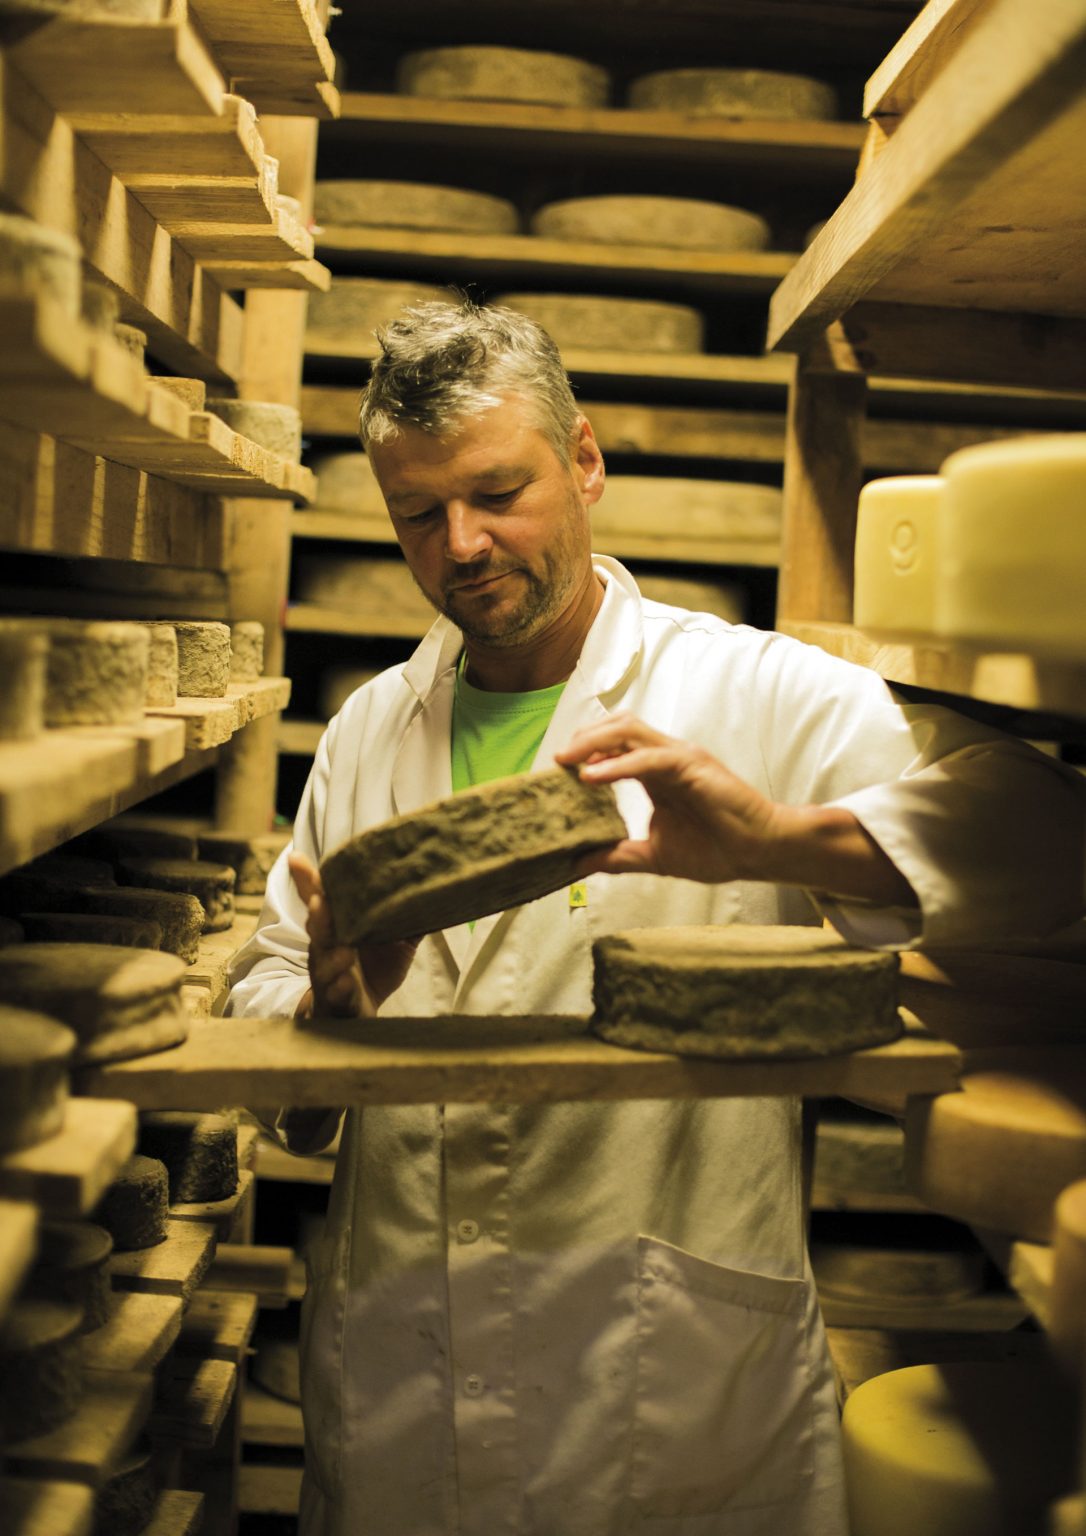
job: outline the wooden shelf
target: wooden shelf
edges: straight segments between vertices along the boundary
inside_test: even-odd
[[[7,1536],[91,1536],[94,1512],[94,1490],[83,1485],[62,1480],[50,1481],[34,1478],[5,1478],[0,1483],[0,1498],[5,1514]]]
[[[265,1135],[259,1140],[256,1168],[257,1178],[264,1180],[331,1185],[335,1167],[335,1155],[321,1154],[309,1156],[297,1156],[288,1152],[269,1136]]]
[[[287,632],[313,633],[415,639],[421,638],[430,626],[425,618],[403,610],[401,606],[391,601],[382,604],[370,601],[363,611],[356,612],[315,603],[293,603],[286,609],[285,628]]]
[[[99,1489],[144,1425],[151,1405],[153,1378],[148,1374],[108,1370],[85,1370],[84,1377],[85,1392],[75,1415],[48,1433],[5,1445],[5,1467],[15,1474],[41,1478],[63,1478]]]
[[[958,1050],[935,1040],[907,1036],[889,1046],[819,1060],[718,1063],[620,1049],[585,1033],[586,1020],[559,1016],[532,1020],[515,1018],[391,1019],[300,1027],[293,1020],[237,1018],[193,1022],[185,1044],[144,1058],[99,1068],[89,1074],[91,1091],[126,1095],[142,1107],[207,1108],[240,1101],[310,1105],[338,1103],[547,1102],[574,1099],[674,1098],[792,1094],[857,1096],[889,1086],[903,1093],[935,1093],[958,1086]]]
[[[1054,662],[1021,654],[997,653],[933,638],[899,642],[878,639],[850,625],[811,621],[780,622],[781,630],[807,643],[814,644],[836,656],[870,668],[890,682],[921,687],[1018,710],[1041,711],[1083,719],[1086,715],[1086,663]]]
[[[832,178],[847,181],[854,171],[864,137],[863,124],[843,122],[732,121],[697,118],[677,112],[432,99],[401,95],[346,92],[342,94],[340,123],[327,142],[384,151],[390,148],[461,150],[469,154],[510,153],[537,155],[551,163],[569,156],[621,162],[694,165],[710,170],[746,168],[782,179]]]
[[[239,1367],[247,1359],[258,1312],[256,1295],[237,1292],[217,1291],[204,1284],[194,1295],[185,1311],[184,1320],[178,1342],[178,1353],[231,1362]]]
[[[202,34],[207,39],[217,62],[237,93],[252,101],[262,114],[299,115],[328,119],[339,116],[340,97],[333,83],[335,60],[312,0],[265,0],[258,8],[241,0],[192,0],[192,7]]]
[[[240,1222],[246,1215],[253,1202],[255,1175],[251,1170],[240,1170],[238,1188],[233,1195],[216,1201],[175,1203],[170,1206],[170,1216],[173,1220],[196,1222],[213,1226],[216,1232],[218,1241],[227,1242],[232,1240]]]
[[[523,235],[484,235],[328,225],[315,231],[317,247],[327,257],[353,257],[372,274],[429,274],[443,281],[499,282],[567,280],[629,284],[659,292],[663,286],[673,294],[709,295],[730,293],[768,296],[791,268],[797,257],[787,253],[687,251],[661,247],[570,242]]]
[[[137,1129],[135,1106],[126,1100],[102,1098],[94,1099],[72,1098],[67,1102],[64,1128],[56,1135],[32,1147],[0,1157],[0,1198],[35,1202],[49,1219],[69,1219],[87,1216],[135,1149]]]
[[[115,1251],[108,1262],[114,1288],[175,1297],[186,1303],[207,1274],[215,1253],[216,1243],[215,1228],[210,1224],[168,1219],[166,1240],[149,1248],[129,1251]]]
[[[993,4],[900,122],[831,219],[775,294],[770,307],[769,344],[798,350],[860,300],[1046,316],[1086,317],[1086,265],[1078,257],[1086,227],[1086,208],[1081,171],[1081,147],[1086,131],[1086,16],[1078,6],[1049,3],[1027,8],[1013,0]]]
[[[140,1536],[197,1536],[204,1524],[204,1495],[199,1492],[175,1489],[164,1489],[159,1494],[150,1520],[143,1530]]]
[[[146,1292],[115,1290],[110,1318],[99,1328],[81,1337],[82,1364],[95,1369],[145,1372],[152,1372],[168,1354],[178,1337],[181,1326],[183,1309],[180,1298]]]
[[[1052,1245],[1013,1239],[1008,1235],[985,1229],[977,1229],[977,1236],[1014,1291],[1042,1327],[1048,1329],[1051,1324],[1051,1297],[1054,1263],[1054,1249]]]
[[[0,1199],[0,1319],[4,1316],[33,1262],[37,1249],[38,1210],[31,1201]]]
[[[198,959],[188,967],[182,986],[185,1005],[194,1016],[210,1017],[216,1002],[226,990],[228,969],[233,957],[256,929],[259,915],[239,912],[228,930],[206,934],[200,939]]]
[[[256,1297],[260,1307],[284,1308],[291,1299],[291,1272],[295,1256],[293,1250],[287,1246],[229,1243],[219,1245],[208,1278],[208,1288],[219,1292],[238,1293]]]
[[[298,1511],[302,1477],[302,1465],[255,1463],[241,1463],[238,1477],[238,1507],[245,1514],[275,1514],[296,1515]]]
[[[235,1394],[238,1378],[238,1367],[233,1363],[217,1359],[200,1360],[181,1356],[171,1361],[156,1377],[156,1398],[147,1429],[155,1440],[166,1440],[193,1450],[208,1450],[214,1447]]]
[[[0,873],[25,862],[166,787],[201,770],[213,761],[207,750],[225,742],[251,721],[279,711],[289,701],[290,679],[263,678],[251,683],[231,684],[225,699],[181,699],[175,707],[148,710],[141,725],[129,727],[75,727],[48,731],[35,741],[0,743]]]
[[[300,1405],[278,1397],[250,1381],[246,1386],[242,1404],[242,1439],[245,1444],[287,1447],[302,1447],[304,1443],[303,1425]]]

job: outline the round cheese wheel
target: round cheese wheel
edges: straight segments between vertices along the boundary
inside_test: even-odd
[[[848,1194],[861,1192],[876,1195],[899,1195],[905,1193],[904,1170],[904,1132],[897,1123],[887,1118],[876,1121],[854,1121],[821,1115],[817,1129],[813,1180],[829,1203],[847,1203]]]
[[[298,596],[303,601],[365,614],[369,610],[394,610],[400,619],[414,622],[420,633],[428,629],[436,617],[435,612],[415,584],[405,563],[393,557],[360,557],[320,556],[306,553],[298,567],[296,579]]]
[[[161,949],[191,965],[198,957],[199,941],[204,930],[205,912],[201,902],[192,895],[147,888],[88,886],[78,890],[68,902],[83,911],[141,919],[149,919],[159,925],[162,931]]]
[[[639,573],[637,580],[641,593],[647,599],[694,612],[708,613],[734,624],[743,623],[745,596],[742,588],[731,583],[702,581],[690,578]]]
[[[48,635],[39,625],[13,620],[0,621],[0,666],[4,679],[4,687],[0,692],[0,740],[31,740],[41,734],[44,724]]]
[[[81,302],[82,317],[88,325],[112,335],[120,315],[120,299],[117,291],[102,282],[91,279],[84,279],[82,287]]]
[[[642,475],[608,475],[604,496],[591,510],[592,531],[618,538],[623,534],[664,538],[673,527],[691,540],[725,539],[729,542],[748,540],[754,543],[772,542],[780,539],[782,512],[782,492],[775,487],[745,482]]]
[[[34,1294],[50,1300],[77,1304],[83,1313],[80,1332],[92,1332],[105,1324],[112,1312],[113,1292],[108,1262],[113,1249],[113,1241],[108,1231],[95,1223],[83,1221],[47,1221],[39,1229],[38,1252],[30,1283]]]
[[[150,637],[142,624],[50,619],[45,710],[45,724],[52,727],[93,724],[136,724],[142,719],[149,667]]]
[[[167,1171],[171,1203],[219,1201],[234,1195],[238,1185],[237,1122],[229,1116],[178,1111],[158,1111],[142,1114],[140,1123],[139,1146],[141,1154],[162,1161]]]
[[[196,896],[204,908],[204,932],[217,932],[229,929],[234,919],[235,874],[231,867],[202,861],[127,857],[118,860],[117,871],[121,883],[130,886]]]
[[[17,214],[0,213],[0,279],[9,293],[30,298],[41,296],[48,299],[74,321],[80,317],[82,252],[78,240]]]
[[[61,1131],[68,1094],[68,1071],[78,1044],[74,1032],[53,1018],[0,1003],[0,1154],[35,1144]],[[21,946],[0,947],[0,955]]]
[[[753,69],[684,68],[650,73],[631,81],[627,103],[633,109],[675,111],[689,116],[774,120],[831,120],[839,111],[835,91],[823,82],[797,74]]]
[[[127,1161],[101,1198],[94,1214],[95,1220],[110,1232],[116,1251],[133,1251],[155,1246],[164,1241],[167,1234],[169,1191],[167,1171],[161,1161],[136,1153]]]
[[[78,848],[110,862],[111,867],[119,857],[159,857],[175,859],[191,859],[197,857],[197,839],[191,832],[166,826],[133,824],[123,817],[101,824],[79,838]]]
[[[115,884],[112,864],[108,859],[91,856],[85,853],[54,852],[40,857],[21,869],[17,874],[32,884],[36,877],[48,881],[65,881],[77,883]]]
[[[230,629],[225,623],[202,621],[174,622],[178,647],[178,694],[182,697],[221,697],[226,694],[230,675],[231,653]]]
[[[382,494],[368,458],[364,452],[356,451],[318,455],[313,458],[310,466],[318,478],[316,506],[329,510],[386,515],[386,509]]]
[[[30,942],[69,942],[116,945],[156,950],[162,947],[162,926],[153,920],[91,913],[74,913],[56,912],[37,913],[27,912],[21,917],[26,939]]]
[[[150,642],[148,676],[144,703],[149,707],[174,707],[177,699],[178,665],[178,647],[174,625],[155,621],[146,624]]]
[[[599,939],[593,945],[593,1028],[604,1038],[621,1046],[709,1057],[815,1057],[889,1042],[901,1033],[896,1004],[897,956],[849,947],[835,935],[809,927],[730,925],[718,927],[631,930]]]
[[[147,1528],[153,1516],[158,1496],[158,1481],[151,1442],[143,1437],[121,1458],[115,1470],[98,1491],[95,1500],[95,1536],[137,1536]]]
[[[257,621],[237,621],[231,625],[231,681],[253,681],[261,677],[264,667],[264,625]]]
[[[771,232],[766,221],[756,214],[723,204],[689,198],[636,195],[606,195],[569,199],[547,205],[536,212],[530,222],[531,234],[559,240],[724,251],[760,251],[768,246]]]
[[[944,482],[941,476],[899,476],[867,482],[859,496],[855,550],[854,623],[859,627],[887,634],[932,634],[936,623],[936,591],[940,561],[938,535]]]
[[[585,107],[592,108],[607,104],[610,83],[607,71],[583,60],[551,52],[489,46],[470,45],[430,49],[403,55],[396,70],[396,89],[406,94],[444,99],[506,101]]]
[[[570,883],[577,858],[587,850],[620,841],[627,833],[611,787],[584,785],[573,772],[559,769],[505,778],[473,788],[364,832],[332,853],[321,865],[321,875],[340,942],[405,938],[463,923],[533,900]]]
[[[984,1287],[986,1262],[982,1249],[905,1247],[880,1248],[872,1245],[833,1241],[811,1243],[810,1254],[819,1293],[829,1298],[858,1301],[874,1300],[921,1307],[928,1303],[960,1300],[979,1293]]]
[[[176,957],[120,946],[71,943],[32,943],[0,949],[0,997],[15,1006],[39,1010],[62,1020],[79,1038],[74,1063],[104,1062],[136,1056],[177,1044],[185,1039],[188,1031],[179,992],[185,969]]]
[[[82,1396],[83,1384],[78,1337],[81,1325],[81,1310],[75,1304],[27,1298],[14,1302],[0,1323],[0,1436],[14,1442],[45,1433],[73,1416]]]
[[[259,894],[263,892],[272,859],[268,860],[264,839],[256,839],[227,831],[200,833],[198,842],[199,858],[210,863],[227,865],[235,871],[235,890],[237,894]]]
[[[507,200],[487,194],[452,187],[411,182],[372,180],[330,180],[317,182],[315,190],[315,216],[319,224],[500,234],[517,232],[519,220],[515,206]]]
[[[560,348],[676,354],[684,355],[703,351],[704,321],[698,310],[680,304],[589,295],[541,294],[513,292],[497,295],[492,302],[529,317],[542,326]]]
[[[266,1391],[287,1401],[297,1403],[301,1402],[299,1355],[299,1346],[297,1340],[274,1338],[264,1338],[257,1341],[257,1350],[251,1366],[251,1373],[255,1382]]]
[[[1081,514],[1086,491],[1086,432],[1015,439],[977,445],[952,454],[941,467],[946,483],[941,519],[940,574],[937,596],[937,626],[940,634],[988,644],[1003,650],[1022,649],[1069,659],[1086,658],[1086,523]]]
[[[374,331],[394,318],[405,308],[429,302],[449,302],[452,297],[450,290],[430,284],[341,276],[337,274],[327,292],[309,294],[307,311],[307,336],[330,337],[339,340],[352,337],[368,341]]]
[[[241,400],[226,398],[207,398],[206,409],[219,417],[234,431],[277,455],[296,461],[301,458],[301,413],[292,406],[272,402]]]

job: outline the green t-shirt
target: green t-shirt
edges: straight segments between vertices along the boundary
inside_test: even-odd
[[[565,681],[543,689],[521,692],[497,692],[481,690],[467,682],[463,657],[457,671],[452,718],[451,747],[452,786],[455,793],[477,784],[530,770],[565,685]]]

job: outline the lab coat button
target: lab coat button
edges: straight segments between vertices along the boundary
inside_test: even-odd
[[[466,1244],[474,1243],[480,1235],[480,1228],[478,1223],[471,1219],[464,1219],[457,1224],[456,1233],[459,1242]]]
[[[484,1383],[481,1377],[475,1374],[470,1374],[464,1378],[464,1390],[466,1395],[472,1397],[478,1397],[484,1392]]]

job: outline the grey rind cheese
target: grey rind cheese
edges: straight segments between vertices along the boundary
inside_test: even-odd
[[[251,1366],[252,1379],[265,1390],[286,1401],[297,1403],[301,1402],[299,1351],[298,1341],[286,1338],[262,1338],[257,1341],[256,1353]]]
[[[187,1037],[187,1025],[179,994],[185,966],[172,955],[120,946],[71,943],[38,943],[10,946],[0,951],[0,997],[15,1006],[38,1010],[62,1020],[79,1037],[74,1064],[120,1060],[177,1045]]]
[[[876,1122],[839,1120],[822,1115],[818,1124],[815,1149],[814,1178],[826,1198],[833,1202],[839,1197],[841,1205],[846,1205],[849,1194],[860,1192],[885,1196],[905,1194],[905,1166],[904,1129],[887,1117]]]
[[[200,938],[204,930],[205,918],[204,908],[198,898],[190,894],[146,888],[101,886],[85,888],[76,894],[77,910],[149,919],[159,924],[162,930],[161,949],[190,965],[198,958]]]
[[[533,319],[544,328],[560,348],[687,355],[702,352],[704,344],[704,320],[700,313],[689,306],[671,303],[590,295],[540,294],[513,292],[496,296],[493,302]]]
[[[153,1516],[158,1496],[158,1482],[151,1442],[142,1440],[123,1457],[110,1477],[97,1491],[94,1508],[94,1523],[91,1536],[137,1536],[147,1528]]]
[[[215,397],[206,399],[206,409],[218,416],[234,431],[277,455],[293,460],[299,460],[301,451],[301,417],[298,410],[290,406],[273,402],[241,400]]]
[[[360,615],[391,610],[401,622],[412,619],[423,632],[433,623],[436,613],[416,585],[405,562],[397,557],[346,557],[339,555],[317,555],[304,551],[297,559],[296,578],[298,596],[302,600],[334,608],[347,609]]]
[[[547,772],[503,778],[465,791],[374,828],[349,841],[325,860],[320,869],[339,940],[343,942],[397,939],[440,930],[536,899],[571,882],[578,856],[593,848],[616,843],[627,834],[611,787],[583,784],[574,772],[556,768]]]
[[[231,654],[230,629],[226,624],[212,621],[178,621],[174,623],[178,646],[178,696],[183,697],[221,697],[226,694],[230,676]]]
[[[80,317],[82,249],[75,238],[17,214],[1,213],[0,218],[0,284],[7,293],[32,298],[43,297],[56,304],[73,322]]]
[[[605,494],[591,511],[593,532],[663,538],[672,535],[693,540],[770,542],[781,538],[782,494],[779,488],[746,482],[618,474],[608,477]]]
[[[158,1245],[167,1235],[169,1192],[167,1170],[160,1160],[136,1153],[129,1158],[101,1198],[94,1213],[95,1220],[108,1230],[118,1251],[140,1250]]]
[[[264,665],[264,625],[256,620],[243,620],[231,624],[231,667],[230,676],[232,681],[253,681],[262,677]]]
[[[129,825],[122,817],[99,825],[78,839],[77,847],[113,863],[121,857],[157,857],[175,859],[191,859],[197,856],[197,838],[190,833],[165,827]]]
[[[104,858],[93,857],[83,853],[56,853],[40,856],[19,872],[30,879],[41,878],[54,881],[58,880],[82,884],[114,884],[115,880],[112,863]]]
[[[198,845],[200,859],[211,863],[230,866],[235,872],[235,894],[263,894],[271,861],[267,859],[262,839],[248,838],[239,833],[220,831],[200,834]]]
[[[714,69],[686,68],[649,73],[630,82],[627,105],[636,110],[679,111],[688,116],[770,120],[833,120],[839,108],[834,90],[822,82],[802,75],[754,69]]]
[[[155,622],[146,624],[150,641],[148,677],[144,703],[149,707],[172,707],[176,704],[178,685],[178,647],[175,629],[172,624]]]
[[[818,928],[733,925],[717,927],[630,930],[594,942],[594,1030],[612,1043],[629,1047],[717,1058],[816,1057],[886,1043],[901,1034],[896,1005],[897,956],[853,947]]]
[[[355,513],[377,513],[386,516],[386,507],[378,484],[366,453],[356,450],[351,452],[317,455],[311,460],[310,467],[318,478],[316,505],[324,509]]]
[[[5,685],[0,691],[0,741],[31,740],[40,735],[44,727],[48,635],[40,625],[15,620],[0,622],[0,665]]]
[[[719,251],[762,251],[769,245],[770,229],[765,220],[751,212],[723,204],[687,198],[640,195],[607,195],[569,199],[546,205],[531,216],[530,233],[543,237],[578,242],[652,246],[681,249],[709,249]]]
[[[139,1148],[144,1155],[161,1160],[167,1171],[171,1204],[190,1202],[207,1202],[225,1199],[235,1194],[238,1182],[237,1123],[227,1116],[176,1111],[160,1111],[143,1114],[140,1121]]]
[[[45,1014],[0,1004],[0,1155],[30,1146],[57,1134],[63,1126],[68,1095],[68,1073],[78,1042],[72,1030]]]
[[[78,1305],[26,1298],[15,1301],[0,1323],[0,1440],[18,1441],[45,1433],[72,1417],[84,1392],[79,1343],[81,1315]]]
[[[491,195],[442,185],[382,180],[330,180],[317,182],[315,190],[315,214],[318,224],[502,234],[516,232],[519,226],[518,212],[511,202]]]
[[[442,99],[522,102],[594,108],[608,103],[611,81],[606,71],[588,62],[562,54],[532,50],[472,45],[430,49],[403,55],[396,70],[396,89],[406,94]]]
[[[78,1221],[52,1221],[43,1223],[39,1230],[38,1252],[30,1280],[32,1294],[54,1301],[74,1303],[82,1309],[83,1319],[80,1332],[92,1332],[107,1322],[112,1311],[113,1293],[108,1261],[113,1249],[113,1239],[106,1229],[92,1222]]]
[[[117,945],[141,949],[157,950],[162,948],[162,927],[154,920],[94,913],[64,912],[26,913],[21,918],[27,942],[69,942]]]
[[[435,285],[336,275],[328,292],[312,292],[308,299],[306,320],[307,334],[340,338],[368,339],[377,328],[386,324],[404,308],[428,302],[449,302],[452,296],[449,290]]]
[[[135,724],[142,720],[148,673],[150,642],[146,628],[139,624],[68,620],[48,620],[50,646],[48,650],[45,719],[49,727],[88,724]]]
[[[979,1293],[984,1287],[986,1261],[983,1249],[914,1247],[903,1244],[885,1248],[837,1241],[811,1243],[810,1254],[818,1291],[824,1296],[842,1300],[895,1302],[920,1306],[931,1302],[960,1300]]]
[[[149,889],[157,889],[172,893],[194,895],[201,903],[205,911],[204,932],[219,932],[229,928],[234,919],[234,893],[236,882],[234,870],[228,866],[197,861],[158,859],[125,858],[118,861],[118,875],[123,884]]]

